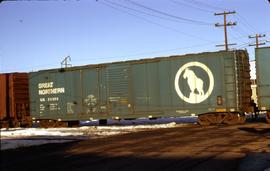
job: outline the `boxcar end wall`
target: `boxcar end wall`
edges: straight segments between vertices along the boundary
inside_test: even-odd
[[[13,127],[24,126],[29,127],[32,125],[31,116],[30,118],[29,100],[28,73],[9,73],[7,74],[0,74],[0,127]]]
[[[270,66],[270,47],[265,47],[261,48],[255,48],[256,66],[257,87],[257,89],[258,104],[259,110],[267,112],[266,113],[266,119],[270,124]]]

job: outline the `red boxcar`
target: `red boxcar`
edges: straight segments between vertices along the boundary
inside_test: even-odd
[[[0,127],[18,127],[20,126],[27,127],[31,126],[32,121],[31,120],[29,108],[29,101],[28,78],[28,73],[9,73],[7,74],[0,74]]]

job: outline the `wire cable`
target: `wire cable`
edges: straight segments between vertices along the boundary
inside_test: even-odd
[[[216,12],[208,10],[195,6],[190,4],[186,4],[186,3],[174,0],[171,0],[169,1],[180,6],[184,6],[198,10],[208,13],[211,13],[212,14]]]
[[[101,4],[111,8],[120,12],[125,13],[132,16],[140,19],[152,24],[156,25],[165,29],[173,31],[179,33],[181,33],[181,35],[194,38],[199,40],[203,40],[207,42],[210,42],[210,40],[205,39],[201,37],[199,37],[195,35],[187,33],[171,27],[166,26],[161,24],[145,18],[134,14],[127,11],[121,9],[117,6],[114,6],[105,2],[99,1],[100,4],[101,2]]]
[[[245,28],[250,30],[251,32],[256,33],[257,33],[257,29],[254,28],[256,27],[254,27],[250,24],[249,24],[245,18],[239,14],[235,15],[234,17],[237,19],[246,26]]]
[[[154,17],[165,20],[173,21],[174,22],[181,23],[181,24],[183,23],[192,24],[192,23],[180,21],[175,19],[170,18],[156,15],[149,13],[139,10],[132,8],[129,7],[118,3],[107,0],[103,0],[106,2],[112,5],[121,7],[122,8],[137,12],[138,13],[143,14]]]
[[[78,59],[72,60],[72,62],[76,62],[89,61],[93,62],[93,60],[108,59],[114,59],[125,58],[126,61],[128,59],[126,58],[142,56],[148,55],[157,54],[168,52],[178,51],[182,50],[191,49],[199,47],[209,46],[213,45],[213,47],[216,43],[220,43],[222,41],[216,41],[216,42],[200,44],[193,45],[184,47],[168,49],[154,51],[142,52],[133,54],[121,55],[113,56],[109,57],[91,58]],[[0,70],[1,73],[4,73],[16,71],[27,70],[25,69],[33,70],[34,68],[51,66],[51,67],[56,68],[52,66],[54,65],[53,64],[55,65],[55,61],[54,63],[40,65],[25,67],[15,68],[11,69],[11,68],[4,70]],[[250,43],[244,43],[236,46],[239,48],[247,47],[246,45]],[[239,40],[243,38],[244,37],[242,36],[238,37],[230,40]],[[243,36],[247,38],[247,35]],[[210,50],[208,49],[209,52],[211,49]],[[213,50],[215,50],[216,49],[212,49]],[[242,46],[244,47],[241,47]]]
[[[209,8],[213,10],[218,10],[227,11],[227,9],[222,8],[208,4],[204,2],[201,2],[200,0],[200,2],[196,0],[183,0],[186,2],[195,4],[200,6],[204,6],[205,8],[209,9]]]
[[[158,10],[154,9],[138,3],[130,0],[125,0],[136,6],[146,9],[150,11],[152,11],[159,14],[173,18],[178,19],[180,20],[189,22],[200,25],[212,25],[212,23],[209,23],[201,21],[190,19],[174,15]]]

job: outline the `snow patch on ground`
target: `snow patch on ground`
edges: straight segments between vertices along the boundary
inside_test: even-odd
[[[9,129],[1,129],[1,139],[5,137],[15,137],[13,138],[20,137],[38,136],[73,136],[84,135],[80,132],[78,132],[70,131],[73,129],[67,128],[52,128],[48,129],[42,128],[27,128],[29,129],[21,128],[11,128]]]
[[[104,137],[111,136],[133,132],[136,132],[145,130],[165,128],[170,128],[183,125],[184,124],[177,124],[174,122],[169,123],[160,124],[144,125],[122,125],[100,126],[84,126],[76,128],[18,128],[14,128],[4,129],[6,128],[1,129],[1,150],[13,149],[17,148],[24,147],[39,145],[50,143],[62,143],[91,138],[100,138]]]
[[[151,120],[150,120],[147,118],[141,118],[133,120],[123,120],[125,119],[118,120],[108,119],[108,125],[141,125],[158,124],[164,124],[174,122],[178,124],[179,123],[195,123],[197,119],[197,116],[188,116],[184,117],[173,117],[159,118]],[[83,126],[97,126],[99,125],[98,120],[95,120],[91,121],[84,121],[80,122],[80,125]]]
[[[18,140],[14,139],[3,139],[5,140],[1,140],[1,150],[14,149],[24,147],[34,146],[46,144],[51,143],[62,143],[71,142],[75,140],[38,140],[40,139],[36,140],[32,139],[33,140],[16,139]]]

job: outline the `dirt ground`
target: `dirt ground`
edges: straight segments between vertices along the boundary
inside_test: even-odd
[[[129,171],[134,170],[203,170],[211,171],[250,170],[265,170],[270,168],[270,125],[265,123],[248,123],[243,125],[225,126],[214,126],[202,127],[195,124],[185,125],[180,125],[174,128],[160,129],[127,134],[99,139],[92,139],[63,144],[51,144],[33,147],[24,148],[13,150],[1,151],[1,170],[73,170],[125,170]]]

